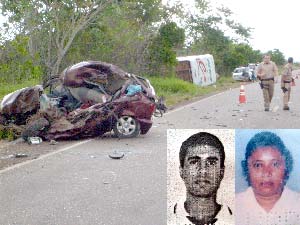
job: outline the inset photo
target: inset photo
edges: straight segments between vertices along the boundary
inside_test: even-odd
[[[168,129],[167,134],[167,174],[167,192],[168,202],[167,215],[168,225],[198,225],[202,224],[229,225],[234,224],[234,219],[235,209],[234,205],[235,183],[234,183],[235,131],[230,129],[207,129],[203,130],[193,129]]]
[[[236,167],[236,177],[235,181],[236,193],[236,210],[235,212],[236,224],[241,225],[290,225],[299,224],[300,218],[300,206],[299,208],[300,196],[300,130],[296,129],[252,130],[236,130]]]

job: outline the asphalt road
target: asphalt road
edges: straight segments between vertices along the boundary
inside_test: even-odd
[[[258,83],[250,84],[245,86],[246,98],[247,102],[243,104],[238,104],[239,89],[233,89],[174,110],[168,113],[162,118],[155,119],[153,127],[147,135],[132,139],[119,140],[110,136],[78,142],[72,147],[65,148],[35,160],[14,166],[0,171],[0,224],[36,225],[51,224],[67,225],[88,224],[123,225],[166,225],[167,195],[166,191],[167,181],[167,149],[166,130],[176,128],[300,128],[300,103],[296,97],[300,95],[300,80],[296,80],[296,85],[292,90],[290,111],[282,111],[282,93],[278,83],[276,87],[274,99],[271,106],[272,110],[268,112],[264,112],[262,94]],[[126,156],[120,160],[110,159],[107,155],[115,151],[124,152]]]
[[[252,129],[259,128],[300,128],[300,103],[299,99],[300,95],[300,79],[299,79],[295,79],[296,86],[292,87],[290,103],[290,111],[283,111],[283,94],[280,88],[280,82],[276,83],[275,87],[274,96],[271,104],[271,108],[269,112],[264,111],[263,95],[258,82],[245,86],[246,103],[239,104],[239,99],[240,89],[233,89],[205,99],[199,102],[196,102],[178,110],[168,115],[167,119],[170,124],[172,124],[172,128],[254,128]],[[299,72],[299,78],[300,78],[300,70]]]

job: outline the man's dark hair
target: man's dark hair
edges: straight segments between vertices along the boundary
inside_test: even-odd
[[[221,168],[225,168],[224,167],[225,156],[224,147],[221,141],[215,135],[208,133],[204,132],[200,132],[191,136],[182,143],[179,154],[180,165],[183,169],[184,165],[184,160],[189,148],[191,148],[199,146],[206,145],[214,147],[219,150],[221,162]]]
[[[255,151],[260,147],[272,147],[276,149],[280,152],[283,157],[285,161],[285,166],[286,166],[284,178],[284,185],[285,185],[293,168],[293,158],[289,150],[288,150],[283,142],[279,136],[274,133],[268,131],[264,131],[256,134],[249,140],[246,147],[245,158],[241,163],[242,163],[243,175],[245,176],[249,186],[251,186],[248,168],[248,160]]]
[[[288,63],[293,63],[293,58],[291,57],[288,58]]]

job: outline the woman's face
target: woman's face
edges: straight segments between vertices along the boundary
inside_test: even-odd
[[[267,146],[265,147],[258,147],[252,154],[248,159],[248,167],[250,182],[255,194],[264,197],[271,197],[278,194],[281,194],[284,184],[284,178],[286,167],[285,160],[279,151],[275,147]]]

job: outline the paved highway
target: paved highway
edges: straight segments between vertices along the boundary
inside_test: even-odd
[[[174,110],[168,113],[162,118],[156,118],[153,127],[147,135],[132,139],[119,140],[110,136],[77,142],[75,145],[43,156],[38,159],[14,166],[0,171],[0,224],[21,224],[40,225],[46,224],[73,225],[81,224],[130,225],[166,225],[167,196],[166,192],[167,178],[167,151],[166,130],[176,128],[300,128],[300,102],[298,98],[300,94],[300,80],[296,80],[296,85],[292,90],[290,111],[282,111],[282,91],[277,83],[270,113],[264,111],[262,94],[257,82],[245,86],[246,98],[247,102],[243,104],[238,103],[239,89],[233,89]],[[108,155],[114,151],[125,152],[125,157],[120,160],[109,159]]]

